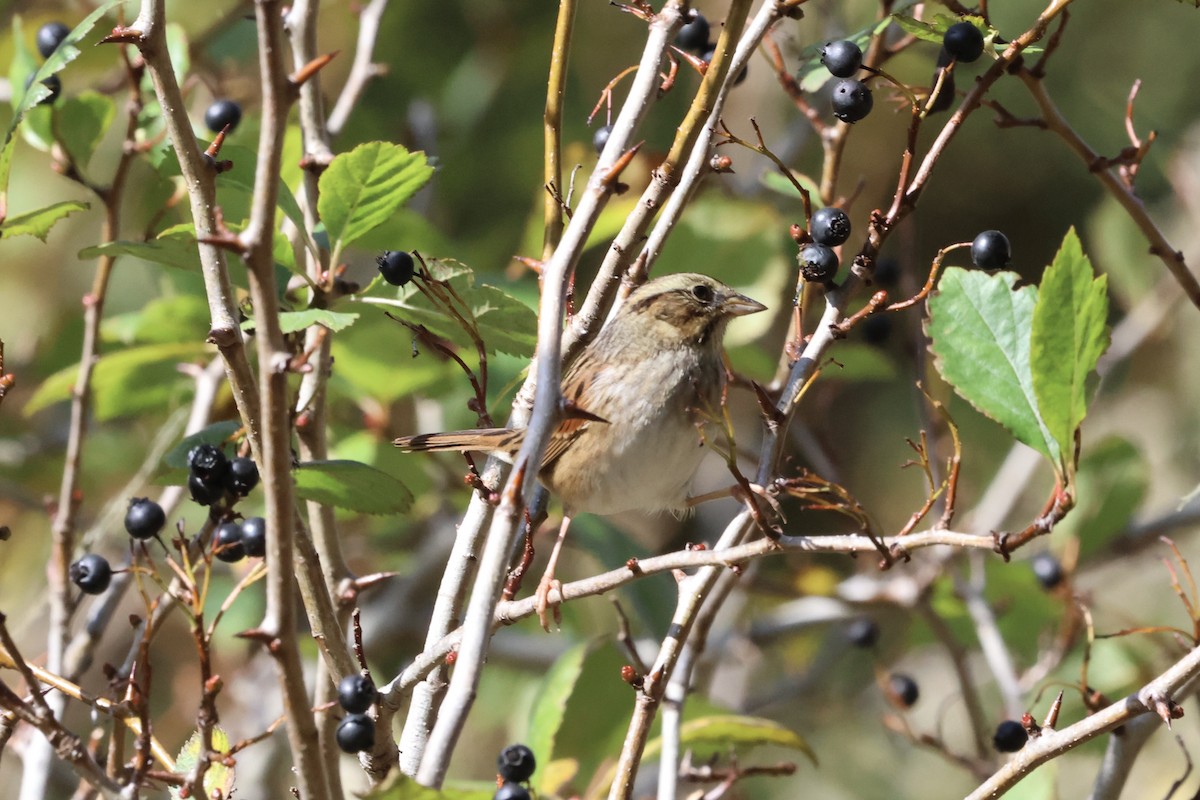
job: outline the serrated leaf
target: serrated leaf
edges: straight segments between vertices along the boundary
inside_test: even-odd
[[[233,419],[212,423],[195,433],[187,436],[163,455],[162,460],[163,465],[170,469],[179,470],[188,470],[187,455],[191,449],[201,444],[224,445],[242,426],[241,420]]]
[[[105,342],[119,342],[126,345],[141,344],[159,344],[195,341],[206,338],[211,325],[211,316],[206,302],[198,295],[176,295],[152,300],[139,310],[105,318],[101,325],[101,334]]]
[[[44,242],[50,230],[57,222],[77,211],[89,209],[91,204],[81,201],[63,201],[44,208],[7,218],[0,225],[0,238],[7,239],[22,235],[32,235]]]
[[[338,251],[384,221],[428,181],[434,172],[422,152],[411,152],[399,145],[382,142],[367,142],[346,153],[336,156],[320,177],[318,210],[334,249]]]
[[[1075,230],[1070,228],[1052,264],[1044,271],[1033,316],[1030,349],[1033,383],[1041,416],[1050,435],[1054,437],[1064,458],[1062,471],[1070,475],[1074,470],[1073,456],[1075,432],[1086,416],[1089,397],[1094,386],[1089,386],[1089,377],[1108,344],[1109,337],[1107,327],[1108,304],[1106,276],[1096,277],[1090,261],[1084,253]]]
[[[209,764],[204,776],[205,797],[229,797],[234,785],[235,776],[233,768],[227,766],[220,761],[214,759]],[[187,775],[197,766],[203,747],[200,731],[196,731],[187,740],[175,760],[175,774]],[[231,748],[229,737],[220,726],[214,726],[211,735],[212,753],[227,754]],[[171,800],[180,800],[182,786],[169,786]]]
[[[536,346],[537,313],[523,303],[495,287],[486,284],[474,285],[474,275],[469,268],[455,261],[430,259],[426,263],[435,278],[448,283],[461,302],[455,302],[456,309],[469,321],[473,321],[488,353],[501,352],[520,357],[531,356]],[[464,347],[474,348],[473,341],[459,322],[434,304],[413,283],[399,289],[396,299],[377,297],[371,299],[372,303],[396,308],[395,315],[406,322],[423,325],[436,334]]]
[[[314,324],[320,324],[332,331],[337,332],[349,327],[359,318],[359,314],[353,313],[336,312],[325,309],[305,309],[300,311],[282,312],[278,315],[280,328],[284,334],[288,334],[303,330]],[[254,319],[248,319],[241,324],[242,330],[252,330],[256,328]]]
[[[131,348],[103,355],[96,364],[91,380],[94,413],[99,421],[158,410],[190,382],[177,369],[180,363],[193,361],[209,352],[209,348],[201,342],[152,345]],[[45,380],[26,404],[23,412],[27,417],[54,403],[69,399],[78,373],[78,365],[73,365],[57,372]]]
[[[148,242],[132,241],[122,241],[108,242],[86,248],[79,253],[78,257],[82,260],[94,259],[104,255],[116,256],[125,255],[173,268],[196,272],[200,270],[200,261],[194,235],[182,232],[165,232],[157,238]]]
[[[116,112],[115,102],[109,97],[91,90],[87,90],[63,101],[54,116],[53,126],[55,138],[61,142],[75,164],[81,169],[86,169],[96,148],[111,125]]]
[[[386,473],[360,462],[340,460],[303,462],[293,472],[297,496],[302,499],[361,513],[383,515],[401,513],[410,508],[413,498],[411,492],[397,479]]]
[[[952,267],[945,270],[937,291],[929,300],[930,315],[927,328],[938,371],[956,392],[982,413],[1003,425],[1020,441],[1046,455],[1058,471],[1062,461],[1057,441],[1046,429],[1039,412],[1030,363],[1030,334],[1038,292],[1032,285],[1014,289],[1019,276],[1011,272],[1000,272],[993,275]]]
[[[557,658],[541,682],[535,703],[531,711],[526,743],[538,758],[538,771],[534,774],[541,779],[537,772],[544,772],[543,763],[549,763],[555,757],[554,742],[566,717],[567,704],[583,671],[585,660],[590,649],[590,644],[582,643],[570,648]],[[534,784],[545,788],[541,781],[537,780]]]

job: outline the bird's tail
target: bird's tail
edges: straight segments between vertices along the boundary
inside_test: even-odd
[[[511,453],[519,449],[524,431],[504,428],[483,428],[467,430],[424,434],[401,437],[394,440],[394,445],[406,452],[463,451],[496,452]]]

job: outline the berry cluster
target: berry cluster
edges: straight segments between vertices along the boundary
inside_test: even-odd
[[[809,235],[813,241],[802,248],[798,256],[798,261],[802,277],[807,281],[824,283],[832,280],[839,268],[839,260],[833,248],[847,242],[852,229],[849,217],[841,208],[825,207],[813,212],[809,228]]]
[[[336,730],[335,738],[340,749],[349,754],[368,750],[374,746],[375,730],[374,720],[366,713],[376,700],[378,695],[375,685],[369,676],[359,674],[345,676],[338,684],[338,700],[341,707],[349,713],[339,724]]]
[[[938,55],[931,85],[937,91],[930,95],[926,108],[929,113],[947,110],[955,97],[955,85],[953,72],[947,72],[946,68],[953,62],[970,63],[976,61],[982,55],[984,47],[984,35],[972,22],[962,21],[950,26],[943,36],[942,46]]]
[[[44,59],[48,59],[66,39],[70,33],[70,28],[62,22],[54,21],[40,27],[36,35],[36,47],[39,53]],[[61,94],[62,86],[60,78],[56,75],[51,75],[40,82],[50,90],[49,96],[43,99],[39,104],[53,104]],[[30,74],[25,83],[26,91],[32,85],[34,74]]]
[[[863,55],[861,49],[855,42],[848,40],[838,40],[826,43],[821,50],[821,62],[838,81],[833,85],[831,98],[832,110],[835,117],[843,122],[852,123],[860,121],[870,113],[873,107],[873,96],[866,84],[854,77],[861,70]]]
[[[693,11],[691,17],[687,23],[681,27],[676,36],[675,45],[680,49],[696,56],[706,64],[710,63],[715,54],[715,42],[710,40],[711,26],[707,19],[700,13]],[[738,85],[744,81],[748,73],[748,67],[744,67],[733,81],[733,85]]]
[[[229,460],[219,448],[211,444],[204,443],[193,447],[186,456],[189,469],[188,488],[194,502],[206,506],[215,506],[230,498],[234,500],[246,496],[259,482],[258,468],[251,458],[239,457]]]
[[[522,784],[528,781],[536,769],[536,759],[531,749],[524,744],[514,744],[503,749],[497,759],[497,767],[501,784],[493,796],[493,800],[530,800],[531,794]]]

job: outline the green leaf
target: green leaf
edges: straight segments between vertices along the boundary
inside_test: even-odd
[[[30,90],[21,94],[28,72],[28,68],[22,68],[23,74],[18,75],[10,71],[12,83],[15,112],[5,136],[3,145],[0,149],[0,197],[7,195],[13,155],[16,139],[15,134],[25,115],[43,99],[49,96],[49,89],[41,84],[42,80],[58,72],[81,54],[77,45],[108,11],[129,0],[111,0],[95,9],[72,30],[52,55],[35,71]],[[14,40],[19,51],[29,52],[25,49],[19,18],[14,17]]]
[[[491,783],[479,788],[462,788],[450,786],[440,791],[422,786],[409,777],[392,769],[392,775],[380,785],[359,796],[367,800],[491,800],[496,791],[495,783]]]
[[[205,339],[211,326],[210,311],[204,299],[196,295],[176,295],[152,300],[139,310],[109,317],[103,320],[101,327],[102,338],[108,342],[119,342],[126,345],[178,343]]]
[[[545,676],[538,691],[537,700],[531,712],[526,743],[537,756],[539,770],[555,757],[554,742],[566,718],[567,705],[583,671],[585,660],[591,647],[585,642],[570,648],[557,658]]]
[[[774,168],[763,172],[760,178],[760,183],[767,188],[785,197],[795,201],[800,201],[801,197],[794,184]],[[816,181],[806,174],[792,170],[792,175],[796,180],[809,194],[814,206],[814,211],[820,207],[820,188]]]
[[[0,226],[0,238],[6,239],[21,235],[32,235],[44,242],[51,228],[58,222],[74,212],[91,208],[88,203],[80,201],[63,201],[41,209],[5,219]]]
[[[963,21],[970,22],[978,28],[985,37],[994,33],[980,16],[962,16],[939,13],[934,15],[931,20],[918,20],[912,17],[901,14],[895,14],[891,17],[902,30],[920,39],[941,45],[946,31],[953,25]]]
[[[204,779],[205,797],[228,797],[233,787],[235,777],[233,768],[226,766],[218,760],[212,760],[205,772]],[[187,775],[198,765],[203,745],[200,732],[195,731],[181,749],[175,760],[175,774]],[[212,752],[224,755],[230,751],[231,744],[227,734],[218,726],[214,726],[211,736]],[[172,800],[179,800],[181,793],[181,786],[170,786],[169,791]]]
[[[536,345],[537,314],[523,303],[495,287],[484,284],[476,286],[471,269],[455,261],[431,259],[426,262],[431,274],[437,279],[448,283],[461,302],[455,302],[454,306],[466,320],[475,324],[488,354],[500,352],[520,357],[531,356]],[[406,322],[424,325],[434,333],[459,345],[470,348],[474,347],[472,340],[459,322],[429,300],[427,296],[411,283],[399,290],[397,299],[371,297],[372,304],[386,305],[396,309],[395,315]]]
[[[116,112],[115,102],[109,97],[89,89],[63,101],[54,116],[53,126],[55,138],[62,143],[73,161],[81,170],[87,167],[96,148],[111,125]]]
[[[201,444],[211,444],[219,447],[228,442],[242,427],[241,421],[237,419],[214,422],[197,432],[185,437],[176,445],[163,455],[162,462],[168,469],[179,470],[188,470],[187,456],[191,449]]]
[[[337,332],[349,327],[359,318],[359,314],[336,312],[325,309],[306,309],[301,311],[283,312],[279,313],[279,323],[283,333],[288,334],[303,330],[314,324],[320,324],[332,331]],[[254,319],[248,319],[241,324],[242,330],[252,330],[256,327]]]
[[[116,256],[125,255],[173,268],[196,272],[200,271],[200,261],[194,234],[178,231],[170,231],[149,242],[131,241],[122,241],[108,242],[86,248],[80,252],[78,257],[82,260],[94,259],[104,255]]]
[[[1113,436],[1088,445],[1080,461],[1077,478],[1077,507],[1055,530],[1054,535],[1073,534],[1079,538],[1080,558],[1084,559],[1110,546],[1112,539],[1124,530],[1144,500],[1149,486],[1150,469],[1139,450],[1128,440]]]
[[[1075,432],[1085,417],[1091,389],[1088,379],[1110,340],[1106,324],[1108,314],[1107,281],[1105,276],[1095,277],[1091,262],[1083,252],[1079,239],[1073,227],[1068,232],[1053,262],[1045,271],[1040,285],[1032,322],[1030,353],[1033,382],[1039,411],[1047,429],[1056,441],[1064,460],[1062,471],[1069,474],[1075,470],[1073,460]]]
[[[336,252],[351,243],[376,226],[382,223],[429,180],[433,172],[422,152],[412,153],[402,146],[383,142],[367,142],[346,153],[336,156],[320,177],[318,210]]]
[[[130,348],[101,356],[94,369],[91,383],[94,413],[100,421],[152,411],[158,411],[190,383],[177,369],[180,363],[193,361],[209,352],[209,348],[201,342],[177,344],[161,344]],[[69,399],[78,373],[79,365],[73,365],[58,372],[46,379],[25,405],[24,414],[29,416],[54,403]]]
[[[1018,276],[1011,272],[1001,272],[993,275],[951,267],[945,270],[936,293],[929,300],[930,316],[926,326],[938,371],[956,392],[982,413],[1003,425],[1020,441],[1046,455],[1058,471],[1062,461],[1057,441],[1047,430],[1040,416],[1030,364],[1030,333],[1038,292],[1032,285],[1014,289]]]
[[[303,462],[293,472],[297,495],[302,499],[363,513],[383,515],[401,513],[410,508],[413,498],[409,490],[399,481],[386,473],[360,462],[338,460]]]

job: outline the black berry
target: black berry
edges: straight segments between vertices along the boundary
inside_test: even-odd
[[[862,120],[869,114],[873,107],[873,98],[870,89],[860,81],[852,79],[841,79],[834,85],[832,96],[832,107],[834,116],[843,122],[852,123]]]
[[[42,105],[53,104],[57,99],[61,93],[62,85],[60,78],[56,75],[51,75],[40,82],[50,90],[50,94],[46,97],[39,101],[38,106]],[[26,80],[25,85],[26,92],[32,86],[34,74],[30,74]]]
[[[703,51],[708,43],[710,32],[710,24],[702,14],[695,12],[690,20],[680,28],[676,36],[675,43],[680,49],[695,52]]]
[[[612,125],[604,125],[597,129],[593,135],[593,145],[595,150],[598,154],[602,152],[607,143],[612,131]]]
[[[798,261],[802,277],[807,281],[816,282],[823,282],[831,280],[836,274],[839,266],[839,259],[832,249],[825,245],[819,244],[808,244],[799,252]]]
[[[256,464],[252,459],[244,457],[238,457],[231,460],[225,482],[226,487],[232,494],[242,497],[246,496],[259,483],[259,472]]]
[[[99,594],[105,591],[110,585],[112,576],[112,570],[108,561],[100,555],[94,554],[86,554],[69,566],[68,575],[72,582],[86,594]]]
[[[62,42],[66,39],[70,32],[70,28],[63,23],[58,21],[48,23],[40,27],[36,35],[36,48],[43,58],[49,58]]]
[[[1009,264],[1011,257],[1011,246],[1007,237],[998,230],[988,230],[977,235],[971,244],[971,254],[972,262],[978,267],[988,269],[1001,268]]]
[[[821,62],[833,76],[841,78],[850,78],[861,68],[863,55],[860,46],[849,40],[839,40],[826,43],[821,50]]]
[[[943,47],[952,57],[961,62],[968,63],[976,61],[982,54],[984,47],[984,38],[982,32],[972,23],[963,21],[949,27],[943,37]]]
[[[1054,555],[1048,552],[1043,552],[1034,556],[1030,562],[1030,566],[1040,585],[1047,590],[1055,588],[1062,582],[1064,575],[1062,565]]]
[[[343,709],[349,712],[358,714],[366,712],[375,701],[377,693],[375,686],[370,678],[359,674],[345,676],[338,684],[338,700]]]
[[[1005,720],[998,725],[993,737],[993,745],[999,752],[1012,753],[1021,750],[1028,740],[1028,733],[1020,722],[1013,720]]]
[[[707,64],[710,63],[715,55],[715,46],[708,46],[699,58]],[[741,84],[746,78],[748,74],[748,65],[746,65],[731,83],[735,86]]]
[[[354,753],[370,749],[374,744],[374,722],[369,716],[359,713],[347,715],[339,724],[336,730],[335,737],[338,745],[341,750],[348,753]]]
[[[955,99],[956,87],[953,73],[946,73],[943,77],[944,68],[953,60],[943,46],[940,51],[937,61],[937,67],[934,72],[931,83],[930,96],[926,102],[927,113],[935,113],[948,109]],[[940,78],[941,85],[937,86]]]
[[[813,212],[811,221],[810,234],[816,243],[832,247],[840,245],[847,241],[851,232],[851,223],[849,217],[843,210],[833,207],[825,207]]]
[[[241,528],[241,542],[246,556],[261,558],[266,556],[266,523],[263,517],[250,517],[242,521]]]
[[[910,707],[916,703],[919,697],[919,688],[916,682],[908,675],[901,673],[892,673],[888,678],[888,691],[893,701],[904,707]]]
[[[214,554],[219,560],[229,563],[237,562],[244,558],[246,554],[242,539],[242,526],[235,522],[227,522],[221,524],[216,530],[214,537]]]
[[[532,750],[523,744],[514,744],[503,749],[497,759],[497,766],[500,776],[507,782],[518,782],[527,781],[532,775],[536,768],[536,761]]]
[[[410,282],[414,274],[415,268],[414,258],[407,252],[388,250],[376,258],[378,269],[386,282],[395,286],[403,286]]]
[[[229,468],[228,460],[222,451],[216,446],[212,444],[202,443],[192,448],[188,453],[187,462],[191,473],[206,479],[223,481]]]
[[[867,648],[874,646],[878,641],[880,634],[880,630],[876,622],[869,618],[859,618],[851,622],[847,627],[845,633],[847,640],[856,647]]]
[[[205,112],[205,124],[212,132],[217,133],[222,131],[228,126],[231,131],[236,129],[242,117],[242,110],[239,104],[231,100],[222,99],[214,101]]]
[[[146,498],[134,498],[130,500],[124,522],[125,529],[134,539],[148,539],[157,535],[164,527],[166,520],[164,511],[158,503]]]
[[[188,479],[188,487],[190,495],[193,501],[202,506],[209,506],[219,502],[224,497],[224,487],[223,483],[210,480],[196,473],[190,473]]]
[[[531,796],[528,790],[524,787],[516,783],[508,782],[504,782],[497,790],[493,796],[493,800],[531,800]]]

